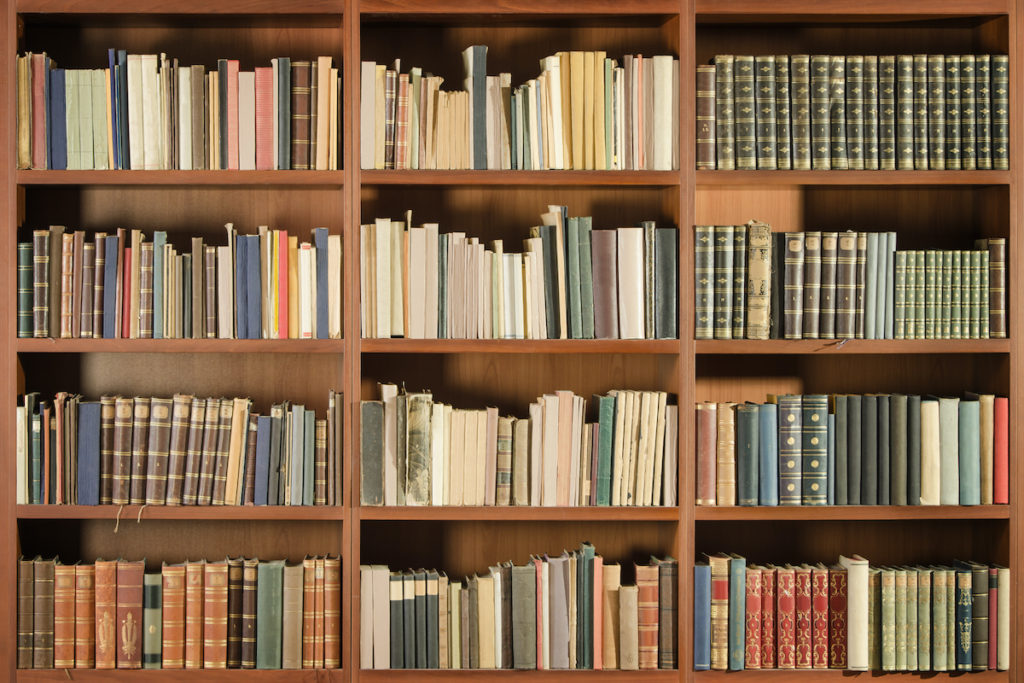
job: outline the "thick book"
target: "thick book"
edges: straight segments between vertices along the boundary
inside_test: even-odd
[[[792,153],[792,128],[791,124],[790,65],[791,58],[786,55],[776,55],[774,59],[775,77],[775,85],[776,147],[775,151],[776,165],[779,170],[789,170],[793,168]]]
[[[865,107],[864,57],[859,55],[850,55],[845,58],[845,106],[846,128],[846,144],[848,160],[848,168],[852,170],[861,170],[865,169],[864,160],[864,129]]]
[[[769,326],[770,322],[769,310],[771,298],[772,279],[771,275],[772,253],[771,227],[765,223],[750,222],[747,227],[746,254],[747,267],[746,284],[745,339],[768,339],[770,332]]]
[[[762,652],[762,572],[760,568],[755,566],[746,567],[745,586],[746,618],[745,627],[744,650],[745,651],[745,669],[758,669],[762,668],[761,656]]]
[[[791,137],[791,168],[795,170],[810,170],[812,155],[812,104],[817,99],[812,93],[811,70],[811,59],[809,55],[803,54],[789,56],[790,70],[789,88],[790,94],[789,108],[791,119],[790,127]],[[783,80],[777,75],[777,87]],[[780,70],[778,58],[777,59],[777,74]],[[780,119],[780,130],[783,125]]]
[[[257,571],[256,654],[256,669],[281,669],[283,594],[283,576],[285,565],[283,560],[259,563]]]
[[[754,56],[738,55],[734,59],[734,75],[733,80],[734,108],[735,168],[739,170],[755,170],[757,165],[756,114],[755,89],[755,71]]]
[[[776,95],[776,58],[772,55],[759,55],[754,58],[755,73],[754,77],[755,99],[755,133],[757,149],[756,156],[756,167],[760,170],[773,170],[778,169],[776,144],[777,140]]]
[[[800,505],[803,497],[802,475],[803,467],[802,461],[803,429],[802,425],[803,413],[801,396],[797,395],[778,396],[779,473],[779,504],[784,505]]]
[[[759,505],[766,506],[775,506],[779,504],[778,414],[778,408],[776,404],[767,403],[759,406],[758,411],[758,495]]]
[[[144,561],[126,561],[118,560],[116,572],[116,610],[117,652],[116,656],[117,668],[137,669],[142,667],[143,633],[143,603]]]
[[[759,474],[758,470],[759,458],[759,405],[751,403],[737,405],[735,409],[736,485],[736,503],[741,506],[757,506],[759,499]]]
[[[696,119],[697,123],[696,138],[696,166],[698,170],[713,170],[717,167],[715,162],[716,142],[716,65],[697,65],[696,86]]]
[[[185,594],[185,565],[170,565],[163,563],[161,571],[162,584],[161,591],[162,610],[161,641],[161,669],[180,669],[184,667],[184,648],[186,609]]]
[[[804,505],[824,505],[826,501],[827,467],[827,435],[828,397],[824,395],[803,395],[801,399],[801,452],[800,456],[801,478],[801,491],[800,502]]]
[[[731,339],[733,330],[732,321],[734,262],[734,226],[714,226],[713,238],[714,242],[713,311],[713,331],[715,339]]]
[[[841,55],[833,55],[828,57],[829,63],[829,73],[828,77],[829,93],[830,168],[834,170],[845,170],[849,168],[848,157],[848,147],[845,82],[846,58]]]
[[[714,101],[715,113],[715,144],[717,156],[717,169],[722,170],[732,170],[736,168],[735,109],[735,86],[734,81],[735,59],[733,55],[716,55],[714,59],[715,93]]]

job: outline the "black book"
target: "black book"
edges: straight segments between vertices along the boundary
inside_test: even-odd
[[[547,335],[549,339],[559,339],[561,332],[560,327],[557,267],[557,258],[555,232],[555,226],[540,226],[540,235],[542,240],[543,256],[546,322]]]
[[[862,471],[861,454],[862,432],[862,396],[858,395],[847,396],[848,445],[847,452],[848,491],[847,496],[848,504],[853,505],[861,504],[861,485]]]
[[[890,505],[890,397],[886,395],[881,395],[877,397],[878,436],[877,455],[877,505]]]
[[[861,398],[862,407],[861,420],[861,505],[877,505],[878,501],[877,491],[878,481],[878,405],[877,397],[872,395],[866,395]]]
[[[907,396],[907,503],[911,505],[919,505],[921,493],[921,401],[920,395]]]
[[[849,397],[845,395],[834,395],[833,400],[833,409],[835,417],[835,459],[833,472],[835,493],[834,498],[834,505],[848,505],[848,478],[847,474],[848,466],[848,418],[847,409]]]
[[[770,323],[769,338],[774,339],[783,338],[784,310],[783,298],[784,294],[784,277],[785,233],[774,231],[771,235],[772,244],[771,255],[771,277],[770,304]]]
[[[904,395],[892,395],[889,400],[890,420],[890,447],[889,451],[890,459],[890,495],[889,504],[894,505],[906,505],[908,489],[907,484],[907,419],[908,397]]]

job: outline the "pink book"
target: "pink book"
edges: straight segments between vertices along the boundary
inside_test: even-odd
[[[256,97],[255,108],[256,130],[256,170],[273,170],[273,137],[275,121],[273,115],[273,67],[256,67],[255,72],[255,81]]]
[[[227,71],[228,77],[227,98],[228,110],[227,114],[228,130],[228,160],[227,169],[234,170],[239,170],[239,109],[238,82],[239,60],[227,60]]]
[[[46,91],[49,72],[48,64],[49,60],[45,53],[35,53],[31,54],[32,106],[32,169],[48,169],[46,114],[47,110]]]

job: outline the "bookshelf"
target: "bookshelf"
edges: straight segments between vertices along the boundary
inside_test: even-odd
[[[0,269],[6,274],[0,376],[0,432],[13,444],[15,395],[25,390],[165,395],[178,391],[250,396],[262,407],[286,397],[323,411],[329,387],[345,392],[344,505],[337,507],[100,507],[15,505],[14,448],[1,457],[6,487],[0,499],[0,582],[14,604],[18,553],[88,560],[121,555],[150,562],[227,554],[300,560],[307,552],[342,556],[342,669],[329,671],[164,671],[153,677],[163,680],[399,681],[544,680],[794,682],[847,679],[845,671],[692,672],[692,564],[703,552],[736,551],[757,561],[833,560],[839,552],[860,552],[874,562],[910,564],[968,556],[1014,569],[1013,613],[1024,611],[1019,578],[1024,560],[1024,520],[1016,493],[1024,490],[1024,468],[1011,466],[1010,506],[945,507],[696,508],[693,402],[708,400],[761,400],[768,391],[992,391],[1011,397],[1010,425],[1024,421],[1024,328],[1014,304],[1024,296],[1024,280],[1011,264],[1008,281],[1009,339],[950,341],[692,340],[693,225],[765,220],[776,229],[896,229],[902,246],[954,246],[985,236],[1009,237],[1009,264],[1021,263],[1023,134],[1012,113],[1010,171],[694,171],[694,69],[716,53],[1007,52],[1011,63],[1011,112],[1019,112],[1024,73],[1019,51],[1021,3],[1008,0],[575,0],[568,2],[445,0],[225,0],[221,2],[132,0],[7,0],[0,22],[4,44],[0,79],[7,91],[0,122],[8,140],[1,172],[9,234],[0,247]],[[359,338],[359,223],[412,209],[416,223],[428,220],[486,239],[517,240],[549,203],[566,204],[574,215],[594,215],[596,228],[632,224],[643,217],[679,227],[679,340],[432,340]],[[343,171],[15,171],[14,54],[21,50],[47,50],[62,66],[100,66],[110,45],[138,52],[170,52],[187,63],[213,64],[218,57],[238,57],[246,69],[281,54],[332,54],[343,75]],[[170,240],[194,234],[217,238],[227,220],[246,231],[267,223],[296,232],[324,224],[344,242],[344,338],[340,340],[131,340],[15,338],[15,235],[50,223],[97,230],[118,226],[167,229]],[[375,398],[377,381],[402,381],[462,407],[492,405],[519,414],[539,393],[566,388],[583,395],[621,386],[675,393],[680,410],[678,508],[361,507],[358,498],[359,399]],[[678,171],[384,171],[359,169],[359,60],[422,65],[459,87],[462,48],[473,43],[488,45],[489,72],[511,71],[516,84],[536,72],[538,58],[562,49],[674,54],[680,59],[680,146]],[[589,539],[605,557],[622,561],[669,554],[678,559],[678,671],[611,672],[369,671],[359,670],[359,564],[444,568],[451,577],[482,570],[496,561],[555,551]],[[66,680],[65,671],[14,670],[16,614],[10,609],[0,624],[0,678],[14,681]],[[1022,619],[1013,618],[1011,671],[970,674],[970,681],[1022,681]],[[75,670],[75,681],[148,680],[149,672]],[[1016,462],[1021,435],[1012,427],[1011,460]]]

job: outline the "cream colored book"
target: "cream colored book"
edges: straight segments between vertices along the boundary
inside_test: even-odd
[[[425,313],[426,309],[426,271],[427,267],[426,250],[426,232],[424,228],[417,228],[410,226],[408,233],[409,243],[409,272],[408,276],[409,284],[409,299],[407,306],[409,317],[409,328],[406,336],[410,338],[421,339],[426,337]]]
[[[606,53],[602,51],[589,53],[592,57],[594,64],[594,151],[595,161],[594,168],[599,171],[608,169],[607,158],[607,146],[610,142],[606,139],[605,94],[605,67]]]
[[[541,669],[551,669],[551,621],[550,598],[551,593],[550,576],[550,565],[546,560],[538,564],[541,578],[541,652],[538,658]]]
[[[391,221],[391,226],[390,303],[390,332],[392,336],[405,336],[404,323],[405,310],[404,305],[404,297],[406,272],[405,237],[405,223],[400,221]]]
[[[463,493],[466,464],[465,454],[467,411],[453,408],[451,417],[450,440],[450,467],[449,496],[448,505],[455,506],[460,506],[464,504]],[[472,424],[475,428],[475,418]]]
[[[377,112],[375,107],[376,103],[376,63],[367,61],[362,61],[360,75],[360,168],[365,169],[375,169],[374,158],[374,146]],[[379,112],[382,117],[383,112]]]
[[[430,456],[431,470],[430,474],[431,488],[431,496],[429,504],[437,506],[443,504],[445,478],[444,465],[445,433],[444,425],[445,405],[440,403],[434,403],[431,408],[430,429],[431,429]]]
[[[424,318],[424,339],[436,339],[438,335],[438,299],[439,295],[438,284],[438,223],[426,223],[423,225],[425,246],[425,265]]]
[[[583,426],[583,398],[570,393],[571,404],[570,431],[570,464],[567,473],[569,492],[567,505],[576,506],[580,504],[580,488],[579,483],[582,455],[581,451]]]
[[[398,495],[397,442],[397,399],[398,389],[397,384],[383,383],[379,385],[381,400],[383,404],[384,416],[383,455],[384,505],[397,505]]]
[[[649,494],[649,483],[652,464],[648,457],[649,445],[653,435],[648,429],[651,413],[651,392],[639,392],[640,409],[638,427],[636,474],[632,487],[633,493],[633,504],[640,506],[645,504],[644,500]]]
[[[481,669],[495,669],[495,654],[494,639],[495,623],[494,600],[495,586],[492,576],[477,576],[477,597],[479,664]]]
[[[996,668],[1001,671],[1007,670],[1010,665],[1011,651],[1010,628],[1011,599],[1011,576],[1009,568],[999,567],[997,571],[997,587],[998,593],[997,598],[998,602],[997,609],[998,618],[997,629],[997,649]]]
[[[374,113],[374,169],[384,169],[385,160],[385,82],[386,66],[378,63],[375,67],[374,90],[375,94]]]
[[[375,317],[372,313],[375,296],[371,284],[372,280],[370,276],[374,261],[372,254],[372,247],[375,243],[372,233],[374,226],[366,224],[360,226],[360,262],[359,266],[360,280],[360,329],[362,338],[375,338]]]
[[[557,478],[555,483],[556,489],[556,504],[561,507],[570,505],[570,488],[572,457],[573,396],[572,391],[558,390],[556,394],[558,407],[557,426]]]
[[[657,420],[654,425],[655,443],[655,460],[651,498],[644,504],[651,505],[664,505],[663,487],[666,458],[666,425],[668,417],[667,392],[657,392],[658,406]]]
[[[492,506],[495,504],[496,494],[497,448],[498,408],[489,406],[483,413],[483,430],[478,429],[478,440],[483,436],[482,444],[485,456],[484,465],[484,476],[482,484],[482,505]]]
[[[621,586],[618,593],[619,601],[619,669],[624,670],[638,670],[638,586]]]
[[[597,103],[595,101],[595,81],[594,52],[583,52],[583,92],[582,96],[583,110],[583,168],[592,171],[595,167],[595,111]]]
[[[672,130],[673,114],[672,110],[673,100],[673,58],[669,55],[659,55],[652,58],[652,79],[654,102],[654,118],[649,130],[653,140],[653,159],[648,165],[655,170],[673,170],[673,137]],[[646,58],[643,66],[647,68]]]
[[[499,82],[498,76],[486,76],[485,83],[485,94],[486,110],[485,119],[486,141],[486,169],[491,170],[500,170],[501,166],[500,133],[500,110],[501,106]]]
[[[621,339],[644,339],[643,242],[643,228],[623,227],[617,229],[617,257],[619,330]]]
[[[256,132],[255,109],[256,96],[254,71],[239,71],[238,76],[238,140],[239,170],[256,170]]]
[[[362,627],[360,631],[360,669],[370,669],[374,668],[373,656],[375,631],[373,593],[372,569],[370,565],[360,565],[360,623]],[[386,610],[377,610],[378,614]],[[390,605],[388,605],[388,614],[390,609]]]
[[[141,270],[141,247],[144,237],[140,230],[135,229],[131,230],[131,247],[132,251],[131,264],[131,290],[129,298],[130,321],[129,328],[129,338],[135,339],[139,338],[140,316],[141,280],[140,276]]]
[[[461,582],[452,581],[449,585],[449,602],[450,607],[448,629],[449,639],[450,669],[461,669],[461,595],[463,588]]]
[[[939,404],[937,400],[924,398],[921,402],[921,505],[938,505],[940,501],[940,485],[941,481],[940,460],[940,447]]]
[[[147,170],[156,170],[162,168],[162,128],[160,124],[160,102],[158,68],[158,55],[141,55],[142,102],[143,124],[145,133],[142,141],[144,149],[143,168]]]
[[[557,56],[545,57],[542,63],[545,73],[545,89],[544,98],[547,104],[545,115],[545,140],[551,140],[545,157],[550,159],[546,166],[551,169],[568,169],[571,158],[571,129],[563,125],[563,121],[568,125],[568,117],[564,117],[562,85],[562,75],[568,80],[568,69],[563,73],[561,66],[561,59]]]
[[[333,339],[340,339],[342,335],[342,244],[342,235],[328,235],[328,307],[329,323],[328,327],[329,337]]]
[[[559,399],[557,395],[547,394],[541,398],[543,409],[542,425],[543,433],[542,461],[541,506],[553,506],[558,505],[557,485],[558,477],[559,435]]]
[[[491,310],[492,316],[492,338],[501,339],[507,338],[506,331],[508,321],[506,317],[506,294],[507,290],[505,276],[503,240],[495,240],[491,244],[494,256],[490,273],[490,298],[492,302]]]
[[[299,282],[299,339],[311,339],[313,334],[314,321],[310,311],[315,311],[314,307],[313,296],[315,289],[310,286],[312,271],[315,263],[310,243],[301,243],[299,250],[299,272],[298,276]]]
[[[662,505],[669,506],[677,505],[678,488],[677,481],[678,455],[678,406],[672,405],[666,405],[665,454],[663,484]]]
[[[231,248],[227,246],[218,246],[217,251],[217,283],[218,305],[217,317],[218,331],[217,337],[221,339],[233,339],[234,308],[233,293],[233,271],[231,267]]]
[[[450,505],[449,498],[451,489],[452,473],[452,460],[451,456],[452,448],[452,439],[453,431],[452,424],[453,408],[449,405],[444,405],[444,423],[443,427],[444,433],[444,466],[442,472],[443,479],[442,502],[443,505]]]
[[[611,506],[622,505],[622,483],[623,459],[624,429],[626,411],[624,407],[626,395],[624,391],[614,390],[608,393],[615,398],[615,426],[613,434],[612,472],[611,487]]]
[[[488,420],[488,410],[483,410],[474,411],[477,419],[476,430],[476,481],[473,504],[478,506],[486,504],[485,494],[487,478],[487,464],[488,458],[487,454]]]
[[[869,658],[868,635],[868,614],[869,610],[868,589],[868,561],[857,554],[850,557],[840,556],[838,563],[847,569],[847,669],[857,671],[863,671],[868,669]]]
[[[390,218],[378,218],[375,222],[374,234],[375,238],[375,263],[374,267],[375,277],[374,283],[376,298],[375,306],[376,314],[375,326],[377,338],[388,338],[392,336],[391,322],[392,318],[392,306],[391,301],[393,280],[391,270],[394,259],[392,254],[393,240]]]
[[[332,77],[331,56],[317,56],[317,101],[310,104],[316,107],[317,116],[316,129],[315,170],[328,170],[329,157],[331,120],[330,96]]]
[[[527,317],[526,303],[524,285],[524,273],[523,254],[517,253],[511,255],[512,267],[512,285],[513,291],[512,296],[514,307],[513,317],[514,321],[514,339],[526,339],[526,330],[525,326]]]
[[[502,635],[503,627],[501,615],[502,615],[501,567],[496,565],[488,567],[489,577],[492,581],[493,591],[493,612],[495,616],[492,634],[494,654],[494,668],[501,668],[502,652]]]
[[[521,282],[523,293],[524,319],[524,338],[529,339],[538,339],[537,333],[535,315],[536,315],[535,302],[535,294],[533,284],[534,275],[533,272],[533,254],[529,252],[525,252],[521,256],[523,264],[523,270]]]
[[[244,447],[245,439],[248,429],[248,417],[251,400],[244,398],[234,398],[232,403],[231,426],[230,430],[227,474],[225,494],[225,505],[241,505],[244,483],[241,479],[244,475]]]
[[[558,99],[552,101],[553,112],[552,118],[561,129],[560,139],[562,143],[562,163],[559,168],[566,169],[573,168],[572,152],[574,141],[574,132],[572,127],[571,88],[571,56],[569,52],[564,51],[557,53],[558,65],[557,91],[555,93]],[[556,90],[555,83],[551,89]]]
[[[287,237],[288,253],[288,338],[293,339],[299,338],[300,321],[299,304],[299,275],[298,238],[294,236]]]

